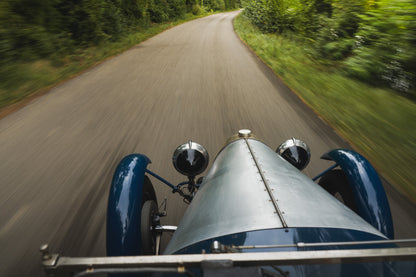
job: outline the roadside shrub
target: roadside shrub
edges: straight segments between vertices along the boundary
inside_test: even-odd
[[[203,13],[203,9],[197,4],[196,4],[192,6],[192,14],[195,15],[199,15]]]
[[[339,30],[338,22],[330,18],[321,17],[321,23],[323,26],[317,30],[315,36],[313,45],[315,52],[318,57],[330,60],[341,60],[348,56],[351,52],[353,48],[354,44],[354,39],[350,37],[346,37],[341,34]]]
[[[140,2],[139,0],[121,0],[120,4],[121,12],[123,13],[124,21],[130,26],[135,24],[140,21],[143,17],[144,7]]]
[[[161,23],[169,20],[168,7],[167,2],[164,0],[152,0],[149,4],[148,8],[148,12],[151,21],[157,23]]]
[[[176,19],[183,18],[183,17],[185,14],[186,7],[185,0],[167,0],[168,6],[168,15],[170,19]]]
[[[283,28],[282,27],[283,17],[280,9],[279,8],[279,2],[272,0],[253,0],[246,6],[243,13],[254,25],[258,27],[261,31],[266,33],[281,32]]]
[[[212,10],[217,11],[221,10],[225,10],[226,8],[224,0],[211,0],[210,7]]]
[[[241,1],[239,0],[224,0],[225,8],[225,10],[235,9],[241,7]]]
[[[319,57],[331,60],[342,60],[347,57],[350,56],[354,46],[355,41],[354,37],[359,27],[361,20],[360,16],[364,11],[364,6],[360,4],[361,0],[356,1],[354,0],[345,1],[342,6],[337,5],[333,6],[330,13],[330,17],[323,15],[319,15],[319,22],[320,26],[317,27],[314,39],[315,40],[314,47],[316,53]]]
[[[125,27],[122,21],[122,13],[120,9],[116,7],[113,3],[110,2],[105,5],[101,11],[102,12],[96,15],[99,17],[99,24],[96,30],[96,41],[106,40],[115,41],[120,38],[124,28]]]
[[[416,41],[416,10],[414,4],[409,0],[403,1],[396,1],[394,5],[390,3],[384,6],[370,10],[360,17],[363,19],[359,29],[355,37],[355,42],[353,52],[353,56],[349,57],[345,62],[348,73],[355,77],[375,83],[383,83],[412,97],[416,97],[416,53],[415,49]]]
[[[21,59],[29,61],[44,57],[56,51],[56,47],[53,38],[58,34],[49,32],[47,28],[41,24],[48,24],[46,20],[43,21],[34,17],[33,11],[29,11],[16,4],[21,2],[3,1],[0,4],[0,55],[1,63],[9,62],[16,59]],[[33,6],[34,10],[37,6]]]

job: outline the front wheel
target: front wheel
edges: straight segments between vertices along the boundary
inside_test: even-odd
[[[318,184],[338,200],[348,207],[354,211],[356,210],[355,207],[354,199],[352,191],[350,185],[346,176],[342,170],[336,169],[337,170],[332,170],[327,173],[319,180]]]
[[[156,202],[153,200],[147,200],[143,205],[141,212],[141,231],[142,251],[144,255],[155,255],[156,251],[156,238],[157,234],[154,227],[159,224],[158,208]]]

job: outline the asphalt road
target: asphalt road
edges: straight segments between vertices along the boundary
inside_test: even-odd
[[[41,276],[39,246],[48,241],[53,252],[78,256],[105,255],[105,224],[106,204],[111,178],[117,164],[123,156],[135,152],[145,153],[153,160],[149,168],[175,183],[185,180],[173,169],[170,156],[178,145],[191,139],[205,146],[213,158],[227,138],[242,128],[249,128],[268,145],[275,148],[286,139],[293,136],[307,141],[312,151],[312,161],[305,173],[312,177],[330,164],[319,159],[321,154],[336,147],[350,147],[308,108],[242,44],[232,29],[232,19],[238,13],[230,12],[199,19],[171,29],[94,68],[54,89],[49,93],[0,121],[0,276]],[[395,219],[397,237],[415,237],[416,224],[413,209],[392,190],[390,199]],[[168,197],[168,215],[162,223],[176,225],[186,206],[178,195],[171,195],[169,187],[154,181],[159,200]]]

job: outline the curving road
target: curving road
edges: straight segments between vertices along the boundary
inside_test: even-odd
[[[294,136],[305,140],[312,149],[312,161],[305,173],[312,176],[326,168],[328,163],[318,158],[322,153],[335,147],[348,147],[347,143],[340,138],[309,109],[242,44],[232,29],[232,20],[237,11],[199,19],[171,29],[94,68],[54,89],[49,93],[0,121],[0,255],[1,261],[0,276],[41,276],[38,249],[41,243],[49,242],[52,252],[75,256],[104,255],[106,201],[112,175],[119,160],[125,155],[134,152],[146,153],[153,160],[150,168],[175,183],[184,180],[174,169],[171,163],[171,156],[176,146],[190,139],[206,146],[212,158],[228,137],[241,128],[251,128],[265,143],[274,148],[287,138]],[[415,237],[416,225],[413,206],[397,206],[404,203],[392,189],[391,198],[396,224],[397,237]],[[170,193],[170,189],[155,181],[159,201],[168,196],[168,217],[164,218],[163,224],[176,224],[186,207],[179,197]]]

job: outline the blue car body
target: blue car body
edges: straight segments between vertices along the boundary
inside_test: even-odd
[[[184,183],[174,186],[147,168],[151,159],[141,154],[132,154],[122,160],[116,170],[110,190],[107,214],[107,255],[111,257],[128,256],[139,256],[135,263],[140,264],[142,255],[146,254],[143,238],[149,230],[154,233],[158,230],[163,230],[158,221],[162,213],[152,213],[154,225],[143,229],[143,207],[148,200],[157,203],[155,193],[149,179],[155,177],[189,200],[190,204],[164,251],[169,263],[174,256],[204,254],[197,257],[203,260],[211,253],[225,252],[238,253],[286,253],[291,257],[297,253],[317,253],[335,250],[377,250],[373,254],[386,249],[396,249],[391,212],[383,186],[375,170],[363,156],[351,150],[339,149],[324,154],[322,158],[334,161],[335,165],[316,178],[323,178],[337,167],[346,180],[332,180],[332,186],[346,185],[351,194],[353,204],[349,207],[330,194],[327,189],[305,175],[301,171],[254,136],[233,136],[220,151],[208,172],[195,186],[198,190],[187,196],[181,192],[180,187]],[[343,259],[327,258],[320,263],[311,257],[314,262],[279,262],[279,265],[243,266],[227,271],[198,268],[193,261],[191,272],[205,276],[232,276],[237,275],[270,276],[416,276],[416,248],[409,248],[404,261],[397,261],[393,254],[386,258],[356,260],[352,259],[353,263],[342,263]],[[123,261],[115,259],[117,267]],[[80,268],[80,261],[76,260],[76,267]],[[183,265],[185,258],[176,263]],[[52,273],[50,265],[45,270]],[[63,266],[69,268],[67,260]],[[92,262],[85,265],[93,267]]]

